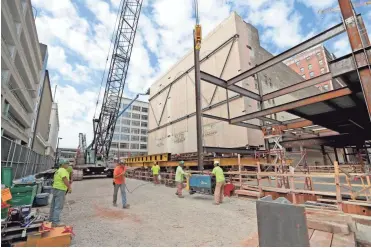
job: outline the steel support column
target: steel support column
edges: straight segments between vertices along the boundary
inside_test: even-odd
[[[204,169],[203,164],[203,147],[202,124],[202,120],[201,91],[201,87],[200,66],[200,52],[199,48],[196,47],[196,37],[194,32],[194,56],[195,78],[195,88],[196,110],[196,118],[197,144],[198,164],[198,168],[200,172]]]
[[[366,59],[368,66],[362,69],[358,70],[359,77],[369,116],[371,120],[371,70],[369,58],[365,48],[370,45],[370,44],[365,26],[362,27],[363,21],[360,22],[354,11],[351,0],[338,0],[344,24],[344,28],[346,29],[352,50],[353,57],[356,64],[357,62],[354,53],[359,50],[363,50],[363,57]],[[361,36],[359,28],[363,28],[365,29]]]

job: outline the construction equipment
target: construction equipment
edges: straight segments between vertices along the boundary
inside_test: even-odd
[[[117,119],[123,114],[140,95],[149,95],[149,90],[144,94],[138,94],[126,108],[120,114],[121,101],[124,89],[133,46],[137,28],[143,0],[122,0],[119,14],[117,18],[118,22],[115,32],[115,36],[112,53],[103,100],[100,113],[98,118],[93,117],[93,123],[94,137],[92,143],[85,149],[80,141],[79,150],[84,152],[85,164],[76,166],[77,169],[82,169],[85,174],[103,174],[112,169],[109,165],[109,153]],[[195,43],[195,51],[199,54],[202,36],[198,15],[198,1],[194,0],[194,4],[196,19],[196,24],[194,29]],[[199,152],[199,163],[202,163],[202,148]],[[201,132],[201,126],[198,125],[199,132]],[[99,97],[98,95],[97,105],[98,107]],[[199,139],[203,139],[201,134]]]

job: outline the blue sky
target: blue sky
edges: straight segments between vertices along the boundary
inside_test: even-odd
[[[40,42],[48,45],[49,56],[48,67],[51,78],[52,87],[58,85],[56,97],[59,106],[60,126],[61,147],[77,147],[79,131],[86,133],[89,142],[92,137],[92,119],[94,115],[98,94],[109,48],[120,0],[31,0],[37,11],[36,25]],[[332,26],[341,22],[340,12],[330,12],[324,15],[318,14],[318,10],[337,6],[337,0],[211,0],[198,0],[200,21],[205,35],[226,18],[235,11],[247,21],[259,29],[261,45],[273,54],[277,54]],[[136,93],[145,91],[148,87],[190,49],[192,45],[192,31],[194,23],[192,0],[143,0],[143,8],[131,60],[125,91],[125,96],[132,98]],[[350,52],[349,43],[345,34],[328,41],[325,45],[332,52],[339,56]],[[362,14],[369,32],[371,28],[371,7],[356,7],[357,12]],[[102,100],[104,86],[101,91],[100,100]],[[99,103],[96,115],[101,111]]]

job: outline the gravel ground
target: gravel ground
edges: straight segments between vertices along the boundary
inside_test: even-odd
[[[191,196],[185,191],[185,199],[180,199],[175,196],[175,188],[170,188],[163,185],[157,186],[150,184],[139,187],[131,194],[127,194],[128,202],[131,206],[130,210],[112,206],[112,196],[113,190],[112,179],[104,178],[98,179],[84,179],[73,184],[73,192],[67,196],[65,207],[62,216],[62,222],[73,227],[76,235],[72,242],[72,246],[243,246],[247,239],[257,231],[255,204],[252,200],[232,198],[226,198],[223,204],[218,206],[213,205],[212,196],[196,195]],[[127,178],[127,186],[130,191],[147,182]],[[117,202],[121,202],[120,195]],[[49,210],[43,208],[43,212]]]

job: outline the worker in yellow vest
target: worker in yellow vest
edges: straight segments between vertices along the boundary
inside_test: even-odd
[[[189,174],[185,172],[184,171],[184,161],[180,161],[178,166],[176,170],[175,180],[177,185],[177,190],[176,195],[180,198],[184,198],[184,196],[182,194],[184,178],[184,176],[189,176]]]
[[[60,226],[65,225],[60,222],[60,215],[63,209],[65,198],[67,192],[71,192],[71,186],[69,182],[69,175],[70,175],[67,169],[69,165],[69,162],[65,160],[61,160],[59,164],[60,164],[60,168],[56,171],[54,175],[53,190],[53,196],[51,204],[50,209],[49,219],[52,224],[53,227]]]
[[[151,169],[152,170],[154,183],[155,185],[159,185],[159,181],[158,176],[159,178],[160,167],[157,162],[155,162]]]
[[[218,161],[215,161],[214,164],[214,168],[212,172],[213,176],[214,174],[216,178],[216,184],[214,194],[214,200],[215,200],[214,204],[217,205],[218,205],[223,202],[224,190],[225,182],[225,178],[224,173]]]

